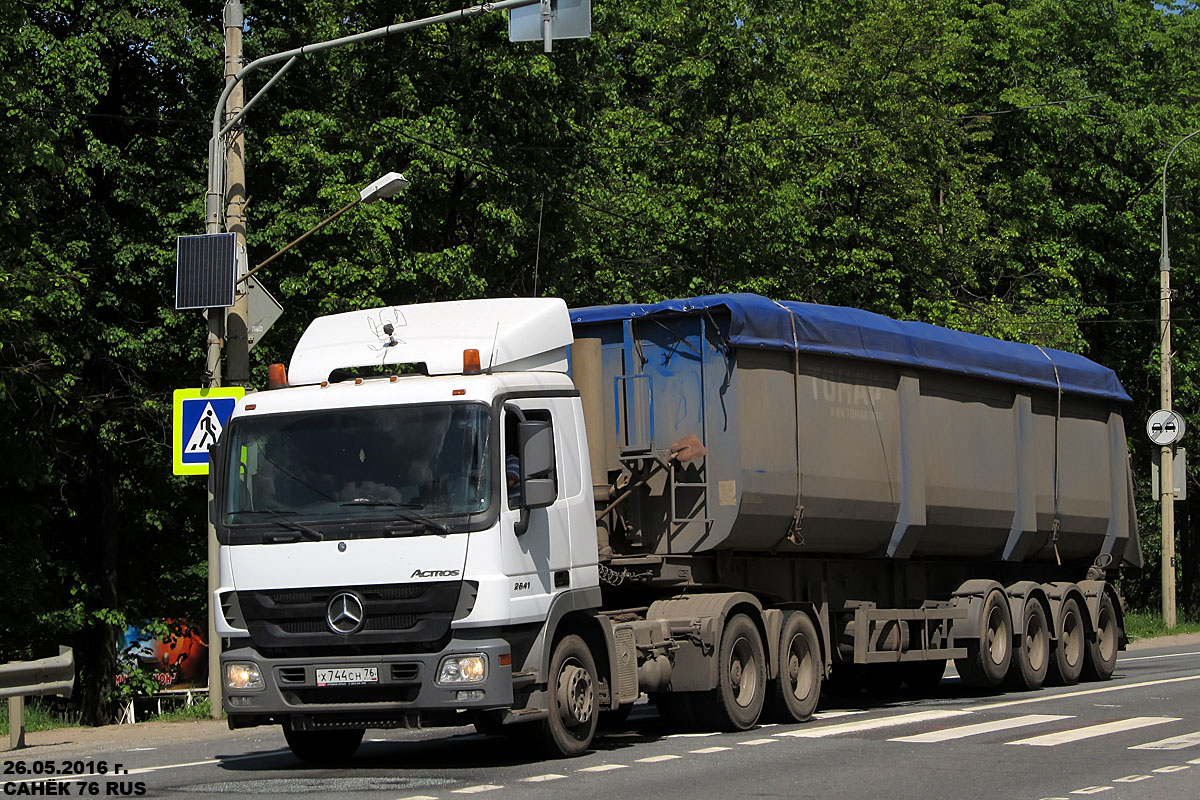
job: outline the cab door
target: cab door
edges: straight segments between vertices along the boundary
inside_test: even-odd
[[[561,466],[572,462],[563,458],[564,437],[559,434],[557,422],[561,412],[561,402],[544,398],[512,398],[504,404],[501,422],[502,467],[503,471],[501,509],[502,566],[509,579],[511,622],[544,621],[554,595],[569,588],[571,553],[565,484]],[[510,472],[520,455],[518,428],[521,419],[549,422],[554,454],[552,474],[558,489],[556,498],[549,506],[522,510],[519,491],[510,486]],[[522,524],[522,513],[528,516]]]

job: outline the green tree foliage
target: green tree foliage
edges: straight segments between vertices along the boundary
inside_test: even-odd
[[[731,291],[855,306],[1001,337],[1077,350],[1115,368],[1136,400],[1128,419],[1139,476],[1150,455],[1136,431],[1157,400],[1157,266],[1161,166],[1170,146],[1200,125],[1195,95],[1200,19],[1190,6],[1165,9],[1147,0],[968,2],[897,0],[696,3],[596,0],[592,39],[558,43],[549,56],[536,44],[510,44],[499,13],[305,58],[247,115],[249,250],[257,263],[353,197],[360,186],[393,169],[413,180],[405,196],[356,209],[261,273],[287,313],[252,355],[259,385],[267,362],[283,361],[311,316],[367,306],[464,297],[557,294],[577,305]],[[222,71],[219,3],[49,0],[0,5],[0,98],[6,135],[0,191],[0,494],[5,506],[2,558],[12,577],[0,590],[0,658],[40,656],[54,643],[76,643],[84,666],[86,719],[104,720],[115,627],[148,617],[204,616],[203,488],[169,475],[170,389],[201,384],[204,325],[196,314],[173,312],[174,237],[202,231],[204,158]],[[412,2],[248,0],[247,58],[456,8]],[[1176,299],[1176,401],[1197,429],[1197,355],[1191,347],[1198,230],[1192,199],[1200,182],[1200,137],[1176,153],[1168,183]],[[1184,600],[1200,611],[1199,534],[1181,505]],[[1157,602],[1154,565],[1124,587],[1137,606]],[[1157,551],[1155,508],[1143,499],[1142,527],[1149,555]],[[249,78],[252,93],[270,74]]]

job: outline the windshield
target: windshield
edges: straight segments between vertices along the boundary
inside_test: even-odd
[[[282,518],[350,521],[361,518],[418,519],[422,517],[475,514],[488,508],[490,484],[487,468],[488,407],[477,404],[440,405],[345,409],[240,418],[230,428],[229,490],[225,500],[225,524],[277,523]]]

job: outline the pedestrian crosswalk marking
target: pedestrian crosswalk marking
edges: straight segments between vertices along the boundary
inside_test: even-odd
[[[1127,719],[1119,720],[1013,741],[1005,743],[1010,745],[1055,746],[1165,723],[1179,721],[1179,718],[1167,717],[1133,717]]]
[[[819,738],[850,733],[854,733],[966,715],[971,712],[956,710],[928,710],[873,719],[814,727],[808,727],[798,730],[782,732],[774,735],[800,738]]]
[[[1193,747],[1200,745],[1200,731],[1168,738],[1138,745],[1128,748],[1139,750],[1178,750]]]
[[[897,742],[936,743],[994,732],[1074,718],[1069,715],[1047,715],[1031,714],[1011,718],[995,720],[933,731],[925,733],[894,738],[890,740]]]
[[[1171,773],[1178,772],[1191,768],[1187,765],[1170,765],[1151,770],[1156,773]]]

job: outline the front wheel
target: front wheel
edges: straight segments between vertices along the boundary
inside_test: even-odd
[[[282,732],[294,756],[307,763],[331,765],[344,763],[350,760],[359,747],[365,733],[365,729],[304,731],[294,730],[285,725]]]
[[[578,635],[568,635],[559,641],[554,649],[550,664],[548,691],[549,717],[541,723],[543,748],[550,757],[574,757],[584,754],[591,744],[597,727],[598,713],[597,690],[598,680],[594,659],[585,642]]]

